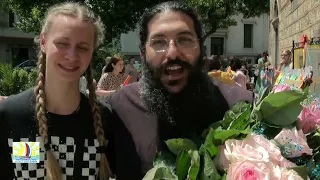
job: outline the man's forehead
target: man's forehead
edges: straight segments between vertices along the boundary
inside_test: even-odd
[[[168,12],[160,13],[154,16],[148,24],[149,33],[149,37],[154,38],[152,37],[161,36],[168,36],[187,35],[196,36],[195,30],[194,29],[194,25],[192,19],[187,15],[183,13],[179,12],[176,12],[170,11]]]

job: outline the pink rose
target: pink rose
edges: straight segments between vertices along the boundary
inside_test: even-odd
[[[273,170],[269,168],[272,167],[267,165],[263,162],[258,162],[244,161],[240,161],[242,162],[238,162],[231,164],[228,170],[226,180],[269,180],[271,179]]]
[[[219,162],[220,163],[219,168],[227,168],[229,165],[229,163],[232,163],[245,160],[258,161],[271,161],[272,163],[281,167],[291,167],[296,165],[282,156],[281,152],[278,146],[277,146],[267,139],[260,135],[249,134],[244,140],[227,140],[224,147],[226,148],[224,152],[220,149]],[[230,161],[228,163],[226,159]]]
[[[230,162],[231,164],[234,163],[241,161],[250,160],[248,161],[268,162],[269,160],[269,155],[268,151],[264,148],[255,144],[255,142],[249,142],[245,140],[238,140],[230,139],[225,142],[225,146],[226,148],[224,152],[226,157]]]
[[[303,180],[298,174],[298,173],[293,170],[289,170],[284,167],[285,168],[280,168],[279,166],[275,165],[270,162],[260,162],[244,161],[240,161],[242,162],[238,162],[231,164],[227,172],[227,175],[226,180]]]
[[[291,87],[285,84],[280,84],[275,86],[274,86],[272,90],[274,93],[285,91],[290,91],[291,89]]]
[[[260,146],[262,147],[269,153],[270,161],[275,164],[281,167],[286,167],[290,166],[291,167],[296,165],[282,156],[281,152],[279,147],[261,135],[256,135],[250,134],[245,138],[244,143],[250,144],[253,146]]]
[[[282,131],[273,139],[277,142],[283,146],[285,155],[290,158],[299,157],[303,154],[307,154],[312,155],[312,149],[309,148],[305,134],[300,129],[299,131],[295,128],[291,129],[282,129]]]
[[[297,172],[293,170],[289,170],[285,168],[281,169],[281,176],[280,180],[302,180],[304,179],[300,176],[299,176]]]
[[[317,125],[320,125],[320,110],[317,109],[312,107],[306,107],[304,106],[299,116],[298,117],[298,127],[300,130],[301,128],[304,133],[308,133],[315,129]]]

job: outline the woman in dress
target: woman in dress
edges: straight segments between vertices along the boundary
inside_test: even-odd
[[[124,82],[126,77],[124,75],[124,62],[120,57],[116,56],[115,56],[111,58],[105,69],[104,73],[100,79],[97,86],[97,95],[101,96],[111,94],[122,87],[123,82]]]
[[[258,63],[257,68],[255,74],[257,77],[257,79],[255,89],[256,93],[259,93],[261,90],[261,74],[260,74],[263,69],[264,69],[265,65],[265,64],[268,60],[268,54],[265,52],[263,52],[262,57],[258,59]]]
[[[111,112],[105,108],[101,112],[96,100],[95,88],[92,81],[91,61],[93,52],[101,42],[103,35],[104,27],[99,18],[85,6],[75,3],[64,3],[50,8],[46,14],[40,35],[39,44],[40,48],[38,56],[38,75],[35,87],[19,94],[10,96],[0,102],[0,164],[2,164],[0,174],[1,179],[48,179],[52,180],[71,179],[108,179],[111,174],[106,156],[107,134],[102,118],[106,120]],[[31,156],[38,156],[39,163],[27,163],[15,162],[14,157],[25,156],[21,153],[28,144]],[[79,79],[85,72],[88,83],[89,98],[79,92]],[[31,146],[38,143],[40,146]],[[22,142],[17,144],[12,142]]]

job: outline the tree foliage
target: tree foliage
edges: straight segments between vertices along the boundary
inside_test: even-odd
[[[194,7],[200,16],[204,27],[204,37],[205,39],[213,33],[219,28],[226,28],[232,25],[236,25],[236,23],[232,17],[238,13],[243,13],[244,17],[249,17],[258,16],[264,13],[269,13],[269,0],[184,0],[193,7]],[[166,1],[164,0],[146,0],[142,1],[128,0],[75,0],[76,2],[80,2],[88,5],[95,13],[99,14],[106,26],[106,41],[111,42],[113,38],[119,37],[121,34],[135,29],[138,21],[145,9],[153,6],[158,3]],[[48,7],[49,7],[53,4],[64,2],[64,0],[5,0],[2,2],[8,2],[10,8],[20,16],[20,22],[16,24],[18,28],[26,32],[39,32],[41,23],[44,15]]]
[[[203,38],[205,39],[215,32],[220,28],[228,28],[229,26],[236,25],[236,21],[233,19],[234,15],[241,13],[243,14],[244,18],[259,16],[264,13],[269,13],[269,0],[186,0],[191,6],[196,8],[196,10],[200,17],[203,25],[204,33]]]

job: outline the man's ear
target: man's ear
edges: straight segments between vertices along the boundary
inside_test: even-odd
[[[142,60],[145,56],[145,48],[140,48],[140,57]]]
[[[40,47],[42,52],[45,53],[45,38],[43,33],[40,33]]]

